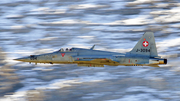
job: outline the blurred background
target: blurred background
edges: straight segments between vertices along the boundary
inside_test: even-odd
[[[0,101],[75,101],[146,101],[179,101],[180,97],[180,68],[179,64],[180,58],[180,35],[179,31],[180,27],[180,4],[179,0],[1,0],[0,3]],[[53,65],[47,64],[39,64],[37,65],[13,61],[13,59],[34,54],[39,54],[51,52],[64,48],[78,47],[83,48],[89,48],[93,45],[96,45],[95,49],[117,52],[127,52],[131,50],[145,31],[153,31],[155,35],[156,44],[159,55],[168,59],[168,64],[157,68],[145,66],[144,67],[120,66],[115,67],[111,66],[105,66],[104,68],[92,67],[78,67],[74,64],[61,65],[57,64]]]

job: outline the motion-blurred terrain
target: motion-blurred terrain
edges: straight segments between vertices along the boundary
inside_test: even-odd
[[[180,58],[180,36],[179,32],[180,26],[180,2],[177,0],[97,0],[12,0],[1,0],[0,3],[0,59],[0,101],[82,101],[162,101],[179,101],[180,97],[180,68],[179,64]],[[39,54],[56,51],[61,48],[72,47],[90,48],[92,45],[96,44],[95,49],[120,52],[126,52],[131,50],[145,31],[153,31],[155,34],[156,45],[160,56],[168,59],[168,65],[163,65],[159,68],[149,67],[145,67],[119,66],[115,67],[111,66],[106,66],[103,68],[99,68],[77,67],[77,65],[61,65],[57,64],[53,65],[47,64],[39,64],[37,65],[13,61],[12,59],[30,55],[33,54]]]

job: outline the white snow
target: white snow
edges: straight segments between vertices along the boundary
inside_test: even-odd
[[[81,4],[79,5],[73,5],[68,8],[73,9],[83,9],[96,8],[100,8],[109,7],[106,5],[101,5],[87,4]]]
[[[19,26],[11,26],[12,29],[22,29],[26,28],[26,27],[22,25],[17,25]]]
[[[180,38],[178,37],[171,39],[167,39],[163,41],[159,42],[156,43],[157,48],[158,46],[158,51],[164,51],[169,49],[170,47],[174,47],[178,46],[179,48],[180,43],[179,45],[180,41]]]
[[[57,39],[57,37],[48,37],[44,38],[38,40],[46,41],[53,40],[53,39]]]

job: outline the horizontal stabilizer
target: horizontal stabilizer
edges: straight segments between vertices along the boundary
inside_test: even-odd
[[[156,67],[161,67],[158,65],[149,65],[147,66]]]

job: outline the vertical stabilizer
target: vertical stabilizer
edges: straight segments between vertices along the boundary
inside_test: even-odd
[[[152,32],[145,32],[145,33],[138,42],[135,46],[130,52],[131,54],[142,55],[148,56],[151,57],[157,57],[158,56],[157,51],[157,50],[154,37],[154,33]]]

